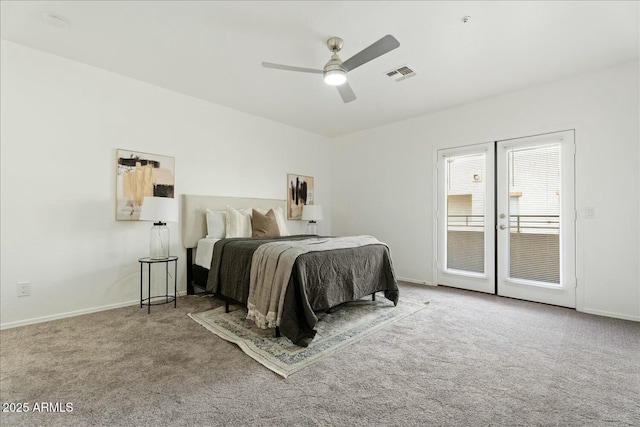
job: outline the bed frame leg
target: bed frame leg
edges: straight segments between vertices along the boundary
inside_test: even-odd
[[[193,248],[187,248],[186,254],[187,258],[186,262],[187,272],[187,295],[191,295],[195,294],[195,290],[193,284],[193,273],[192,269],[193,263]]]
[[[225,299],[225,313],[229,313],[230,311],[230,304],[228,299]]]
[[[376,292],[372,293],[372,301],[376,301],[376,293],[374,293]]]
[[[276,326],[275,331],[275,336],[276,338],[280,338],[281,336],[280,330],[278,326]]]

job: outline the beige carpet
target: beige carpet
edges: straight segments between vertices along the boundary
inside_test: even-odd
[[[319,322],[316,326],[317,335],[308,347],[298,347],[285,337],[275,337],[274,329],[259,329],[254,322],[246,319],[246,311],[240,308],[226,314],[223,307],[196,314],[188,314],[191,318],[221,338],[238,345],[244,353],[274,372],[286,378],[290,375],[314,363],[337,350],[350,345],[372,333],[412,314],[426,307],[427,302],[420,302],[403,299],[395,307],[392,302],[382,298],[373,301],[369,297],[336,307],[329,313],[318,313]]]
[[[0,331],[0,402],[73,403],[73,412],[0,413],[0,426],[23,427],[46,426],[117,426],[241,426],[378,426],[429,427],[524,426],[640,426],[640,323],[579,313],[573,310],[448,288],[399,283],[401,298],[430,302],[427,307],[325,357],[285,379],[245,355],[237,345],[218,338],[187,316],[222,306],[220,299],[197,296],[179,297],[177,305],[153,306],[150,315],[139,305]]]

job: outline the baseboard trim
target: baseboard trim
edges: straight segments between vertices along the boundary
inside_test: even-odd
[[[8,329],[56,320],[104,311],[114,309],[137,305],[140,305],[140,299],[129,301],[91,308],[56,314],[12,322],[8,322],[0,324],[0,330]],[[178,296],[186,295],[186,291],[182,292],[178,292]]]
[[[585,313],[614,318],[633,321],[640,322],[640,316],[629,315],[601,310],[595,309],[585,308],[577,311]]]
[[[425,285],[430,286],[434,286],[432,283],[427,281],[410,278],[402,277],[396,277],[397,280],[400,281],[412,283]]]

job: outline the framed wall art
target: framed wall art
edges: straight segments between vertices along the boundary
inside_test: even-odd
[[[303,205],[310,205],[314,204],[314,178],[312,177],[294,174],[287,174],[287,219],[294,220],[300,220],[302,216]]]
[[[131,221],[139,220],[141,207],[145,196],[174,198],[174,175],[175,159],[171,157],[122,149],[116,149],[116,220]]]

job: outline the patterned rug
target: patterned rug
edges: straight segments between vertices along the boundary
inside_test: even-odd
[[[356,301],[338,306],[329,313],[317,313],[319,320],[316,326],[317,335],[307,348],[294,345],[287,337],[275,338],[274,329],[264,330],[257,328],[254,322],[246,320],[246,310],[237,309],[229,313],[224,313],[224,307],[189,315],[192,319],[223,339],[235,343],[249,356],[279,375],[286,377],[316,362],[323,357],[339,349],[343,348],[392,323],[408,316],[426,307],[427,302],[419,302],[401,299],[396,307],[390,301],[379,297],[375,302],[369,297]]]

